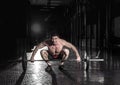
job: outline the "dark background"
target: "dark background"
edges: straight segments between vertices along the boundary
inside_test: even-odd
[[[54,31],[55,30],[59,33],[60,33],[61,37],[69,41],[79,48],[81,47],[81,44],[78,42],[85,38],[85,31],[84,33],[85,26],[87,27],[92,26],[96,26],[96,31],[97,29],[99,30],[93,33],[97,33],[96,32],[100,33],[98,37],[97,35],[97,40],[96,42],[98,49],[102,47],[113,49],[117,45],[119,45],[120,41],[120,15],[119,11],[120,7],[120,1],[118,0],[67,0],[58,0],[56,1],[61,1],[61,4],[57,2],[56,3],[55,5],[50,4],[52,0],[44,0],[47,2],[40,0],[41,2],[40,3],[36,2],[32,2],[32,0],[3,0],[5,1],[0,1],[0,29],[1,27],[0,36],[0,40],[1,44],[0,45],[1,53],[0,58],[1,56],[1,62],[3,62],[10,59],[14,59],[19,58],[22,52],[18,52],[25,49],[30,52],[32,47],[38,43],[48,37],[49,37],[50,32]],[[39,32],[38,33],[34,33],[31,29],[32,25],[36,22],[40,24],[41,27]],[[85,16],[84,11],[81,11],[78,15],[77,12],[77,5],[81,6],[80,7],[84,5],[86,8],[86,16]],[[104,38],[106,42],[104,47]],[[96,36],[94,34],[93,38]],[[84,18],[85,20],[86,19],[86,24],[85,22]],[[85,3],[83,2],[86,1]],[[113,46],[112,48],[110,47]]]

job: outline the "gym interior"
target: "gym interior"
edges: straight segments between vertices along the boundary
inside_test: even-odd
[[[7,0],[9,1],[1,1],[1,14],[0,18],[1,36],[1,43],[0,76],[0,85],[120,85],[119,78],[120,80],[120,51],[119,53],[120,47],[120,11],[119,13],[120,5],[120,0],[11,0],[13,1]],[[37,44],[48,38],[53,31],[59,32],[60,37],[75,45],[77,48],[83,61],[79,63],[71,59],[75,58],[74,52],[73,54],[71,50],[70,61],[66,61],[66,71],[61,72],[58,68],[59,61],[50,61],[53,65],[53,71],[49,73],[45,71],[46,63],[42,59],[40,53],[41,49],[36,53],[35,58],[35,62],[33,63],[29,61],[31,56],[32,52]],[[47,48],[42,48],[45,49]]]

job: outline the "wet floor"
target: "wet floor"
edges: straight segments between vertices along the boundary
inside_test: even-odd
[[[66,70],[62,71],[58,69],[59,63],[59,61],[51,61],[52,65],[52,71],[46,72],[45,69],[47,66],[47,64],[43,61],[36,61],[33,63],[32,63],[28,61],[27,66],[27,70],[23,72],[22,65],[21,61],[16,61],[18,62],[8,63],[5,67],[2,63],[0,66],[1,67],[0,72],[0,85],[120,85],[120,70],[118,69],[104,69],[100,67],[104,65],[104,61],[102,62],[93,62],[88,71],[84,70],[84,62],[80,63],[76,63],[75,61],[66,61],[65,64],[65,69]],[[28,53],[28,57],[29,55],[31,53]]]

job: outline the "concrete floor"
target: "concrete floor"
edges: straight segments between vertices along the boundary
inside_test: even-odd
[[[27,66],[27,70],[23,72],[22,65],[21,61],[16,61],[18,62],[7,63],[6,65],[0,64],[0,85],[120,85],[120,70],[118,69],[111,70],[109,69],[104,69],[100,67],[104,65],[104,62],[93,62],[88,71],[87,71],[83,69],[84,65],[84,63],[77,63],[74,61],[66,61],[65,64],[65,71],[61,71],[58,69],[59,61],[51,61],[52,65],[52,67],[53,71],[47,72],[46,73],[45,69],[47,66],[47,64],[43,61],[36,61],[33,63],[32,63],[28,61]],[[27,54],[29,60],[31,53],[30,53]],[[35,56],[39,56],[39,53],[38,55]],[[41,58],[39,57],[38,57],[39,59]]]

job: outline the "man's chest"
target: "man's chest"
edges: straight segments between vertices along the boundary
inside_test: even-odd
[[[48,48],[53,49],[55,50],[60,49],[63,47],[60,43],[59,45],[54,45],[48,46]]]

